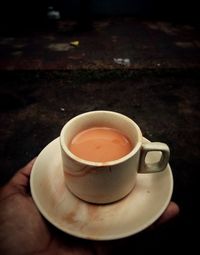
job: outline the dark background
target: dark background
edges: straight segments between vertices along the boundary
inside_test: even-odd
[[[65,19],[68,15],[72,17],[77,16],[81,5],[89,5],[92,14],[96,15],[131,15],[145,17],[151,17],[174,18],[179,19],[184,18],[185,20],[192,19],[197,19],[198,10],[197,5],[198,1],[193,0],[189,1],[182,0],[166,0],[162,1],[154,0],[108,0],[110,1],[102,0],[101,1],[95,0],[72,0],[74,1],[66,0],[46,0],[42,1],[36,0],[35,1],[31,0],[28,2],[24,0],[15,1],[13,0],[10,0],[1,2],[2,17],[20,17],[19,13],[20,14],[27,17],[34,11],[36,14],[45,13],[48,6],[53,6],[60,10],[65,15]]]
[[[139,124],[145,137],[152,141],[162,141],[167,143],[171,150],[171,156],[170,163],[174,178],[174,190],[172,199],[180,205],[180,215],[170,222],[153,230],[148,230],[131,237],[116,241],[103,243],[109,250],[109,254],[126,254],[154,252],[159,253],[184,252],[193,254],[197,244],[198,221],[197,208],[199,199],[197,195],[199,163],[199,126],[200,46],[199,21],[198,9],[195,1],[113,1],[63,1],[5,1],[1,2],[0,73],[0,160],[1,165],[0,176],[0,185],[5,184],[20,167],[37,155],[50,141],[59,136],[60,131],[65,122],[77,114],[88,111],[101,109],[118,111],[132,118]],[[69,47],[69,41],[78,40],[81,44],[76,48],[61,48],[61,50],[48,50],[49,43],[65,43]],[[60,11],[61,19],[57,21],[51,21],[46,18],[47,8],[50,4]],[[118,65],[112,61],[114,57],[130,58],[131,66]],[[63,238],[71,238],[65,234]]]
[[[100,1],[96,0],[77,0],[73,1],[65,0],[45,0],[41,1],[37,0],[33,0],[29,1],[23,0],[16,1],[12,0],[3,0],[1,3],[1,17],[0,15],[1,27],[20,29],[18,26],[30,27],[31,26],[39,28],[45,24],[46,20],[45,20],[48,7],[52,6],[60,12],[62,19],[71,18],[78,18],[83,15],[87,19],[89,15],[93,17],[124,16],[133,16],[142,19],[150,19],[173,20],[179,22],[190,22],[195,23],[200,21],[199,17],[197,1],[193,0],[188,1],[184,0],[166,0],[162,1],[156,0],[104,0]]]

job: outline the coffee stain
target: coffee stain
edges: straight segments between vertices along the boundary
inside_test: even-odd
[[[63,183],[61,183],[55,187],[57,188],[53,190],[53,191],[55,197],[56,202],[57,200],[57,206],[63,202],[65,198],[65,195],[64,197],[67,188],[64,182],[63,180]]]
[[[84,177],[89,174],[104,174],[107,169],[108,171],[106,172],[110,173],[112,172],[111,167],[112,166],[104,167],[95,167],[85,166],[77,171],[71,170],[73,169],[67,168],[65,166],[64,174],[67,178],[67,176],[74,177]],[[106,165],[107,165],[106,161],[105,164]],[[103,162],[102,165],[104,164]]]
[[[95,169],[92,168],[87,166],[84,166],[84,167],[80,169],[77,171],[71,170],[73,169],[68,168],[66,169],[65,167],[64,174],[65,176],[76,177],[83,177],[87,175],[89,173],[93,171],[94,173]]]
[[[102,235],[103,233],[102,226],[104,223],[105,215],[103,211],[104,207],[106,210],[106,205],[100,205],[92,204],[88,203],[86,209],[87,214],[85,222],[80,227],[80,231],[83,233],[87,233],[87,238],[90,239],[90,238],[92,239],[96,236]],[[102,227],[99,227],[100,226]]]
[[[73,205],[68,212],[64,213],[60,219],[62,220],[62,224],[66,225],[67,224],[69,228],[71,228],[83,236],[88,239],[93,239],[96,237],[101,236],[107,233],[107,227],[109,224],[109,219],[115,217],[116,211],[123,210],[124,207],[126,207],[126,203],[130,200],[126,197],[122,200],[120,200],[113,203],[105,204],[94,204],[82,201],[78,199]]]
[[[98,206],[94,205],[90,205],[92,204],[85,202],[83,203],[80,199],[70,210],[70,211],[63,215],[62,220],[62,224],[66,224],[70,226],[74,229],[80,233],[85,234],[87,233],[87,235],[91,236],[91,237],[95,235],[96,231],[93,227],[94,221],[95,223],[98,219]]]
[[[63,212],[63,215],[61,219],[62,220],[64,224],[75,225],[79,227],[81,226],[81,219],[80,221],[81,216],[81,212],[80,203],[81,203],[78,199],[73,206],[72,204],[72,208],[69,211]],[[65,202],[67,202],[66,200]]]
[[[117,214],[122,215],[124,209],[130,201],[127,197],[112,203],[106,204],[88,204],[87,207],[87,221],[80,227],[80,231],[82,231],[82,233],[87,233],[87,238],[90,239],[94,239],[95,237],[99,238],[97,237],[105,235],[109,232],[108,226],[109,226],[110,219],[115,219],[116,216],[116,212],[118,212]]]
[[[79,221],[76,219],[76,212],[74,211],[70,211],[72,212],[68,213],[66,218],[64,219],[66,219],[68,224],[75,224]]]
[[[101,206],[94,204],[88,204],[88,207],[87,208],[88,214],[91,220],[97,220],[99,217],[99,212],[98,214],[99,210],[99,207]]]

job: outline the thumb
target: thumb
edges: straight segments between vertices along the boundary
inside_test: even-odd
[[[12,178],[8,184],[9,186],[9,184],[22,191],[25,192],[29,184],[29,179],[32,168],[34,163],[36,159],[35,157],[33,160],[32,160],[26,165],[17,172]]]
[[[178,205],[175,202],[171,201],[168,206],[164,212],[160,217],[151,227],[152,228],[158,227],[157,226],[169,221],[174,218],[180,213],[180,209]]]

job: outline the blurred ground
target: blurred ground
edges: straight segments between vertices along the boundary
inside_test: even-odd
[[[146,68],[190,68],[198,67],[200,63],[200,40],[199,27],[193,24],[174,24],[173,22],[159,21],[138,21],[132,18],[106,18],[108,19],[98,20],[90,24],[89,31],[83,31],[89,28],[76,27],[76,21],[54,21],[36,31],[32,28],[30,32],[27,27],[24,32],[23,28],[14,31],[10,30],[5,32],[0,38],[0,69],[7,70],[21,69],[30,70],[57,69],[55,70],[78,69],[97,69],[101,68],[114,69],[120,66],[114,62],[114,58],[126,58],[130,59],[130,68],[135,68],[139,69]],[[79,46],[72,46],[70,43],[78,40]]]

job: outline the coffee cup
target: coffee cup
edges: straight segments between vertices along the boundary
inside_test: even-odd
[[[143,143],[143,138],[142,133],[138,125],[130,118],[120,113],[109,111],[92,111],[78,115],[67,122],[61,130],[60,139],[63,171],[65,180],[66,187],[76,196],[85,201],[93,203],[102,204],[110,203],[121,199],[127,195],[132,191],[136,184],[138,173],[156,173],[165,169],[168,163],[170,154],[169,148],[165,143],[155,142]],[[120,157],[109,160],[98,160],[86,159],[80,155],[76,155],[71,149],[72,140],[85,132],[95,131],[92,129],[106,130],[110,130],[117,133],[117,136],[123,136],[122,140],[126,140],[126,143],[130,142],[131,147],[125,154]],[[159,151],[161,155],[159,161],[151,164],[147,163],[145,159],[147,154],[155,151]],[[91,155],[97,146],[89,152],[89,156]],[[116,143],[116,139],[110,139],[112,143]],[[106,151],[109,157],[109,150]],[[106,149],[109,148],[106,144]],[[103,154],[102,150],[100,153]]]

